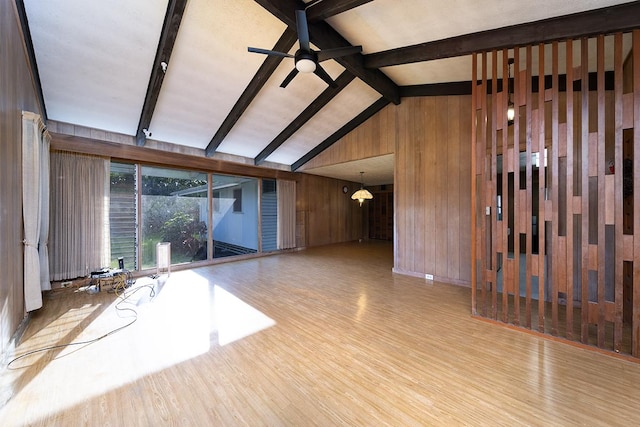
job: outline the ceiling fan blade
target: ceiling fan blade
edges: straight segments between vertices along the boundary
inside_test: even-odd
[[[281,84],[280,86],[281,88],[285,88],[293,79],[298,73],[298,71],[295,67],[287,76]]]
[[[337,85],[323,68],[318,64],[314,72],[317,76],[318,76],[330,86],[334,88],[338,86]]]
[[[290,54],[287,53],[270,50],[258,48],[248,47],[249,52],[262,54],[276,56],[293,58],[294,56]]]
[[[323,50],[317,52],[318,61],[321,62],[326,60],[354,54],[362,52],[362,46],[351,46],[347,47],[336,48]]]
[[[310,51],[310,42],[306,14],[304,10],[296,10],[296,20],[297,30],[300,48],[305,51]]]

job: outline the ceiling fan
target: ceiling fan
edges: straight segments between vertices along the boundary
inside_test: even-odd
[[[285,88],[299,72],[306,73],[313,73],[317,75],[331,87],[336,87],[335,83],[332,79],[319,63],[329,59],[331,59],[362,52],[362,46],[350,46],[316,51],[310,48],[310,42],[306,14],[304,10],[296,10],[296,24],[299,43],[299,48],[294,55],[288,53],[258,48],[248,47],[249,52],[290,58],[294,58],[295,62],[295,68],[289,73],[279,87]]]

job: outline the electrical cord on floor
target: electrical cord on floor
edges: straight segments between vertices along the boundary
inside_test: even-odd
[[[120,300],[115,304],[115,309],[120,312],[133,312],[133,319],[128,323],[112,330],[96,338],[83,341],[57,345],[36,349],[14,358],[7,364],[7,368],[10,368],[13,363],[25,357],[41,352],[49,351],[61,348],[84,345],[89,345],[101,340],[122,330],[130,326],[137,321],[138,313],[134,308],[126,307],[123,308],[119,306],[126,302],[132,296],[142,289],[146,288],[150,289],[149,297],[152,298],[155,296],[155,290],[153,285],[143,285],[129,291],[128,293],[125,287],[116,288],[115,286],[113,291]],[[125,283],[129,283],[132,284],[129,273],[129,277]],[[119,293],[122,289],[123,293]]]

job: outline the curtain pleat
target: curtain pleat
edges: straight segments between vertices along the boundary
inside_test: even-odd
[[[109,265],[108,215],[109,201],[109,160],[104,158],[65,152],[51,152],[51,205],[50,209],[51,221],[49,252],[52,280],[63,280],[86,276],[92,271]]]
[[[296,221],[296,185],[295,181],[281,180],[277,180],[277,206],[278,212],[277,216],[278,220],[277,234],[278,244],[278,249],[287,249],[296,247],[295,229]]]

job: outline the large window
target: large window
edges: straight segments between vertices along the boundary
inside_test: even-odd
[[[129,270],[150,269],[156,267],[156,245],[161,242],[171,242],[171,264],[180,264],[210,259],[209,253],[218,258],[278,250],[278,220],[279,214],[277,184],[276,179],[261,179],[239,176],[208,174],[202,172],[111,162],[110,205],[111,268],[117,268],[119,258],[123,259],[125,268]]]
[[[215,258],[254,253],[258,251],[258,180],[253,178],[221,175],[213,175],[212,190],[214,197],[213,203],[215,207],[213,215],[213,254]]]
[[[156,244],[160,242],[171,242],[171,263],[175,264],[191,262],[207,258],[208,216],[207,174],[198,172],[142,166],[141,172],[141,185],[142,197],[141,204],[142,222],[141,233],[142,269],[156,266]]]

